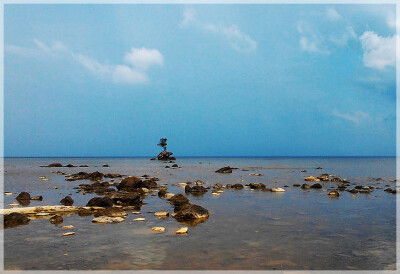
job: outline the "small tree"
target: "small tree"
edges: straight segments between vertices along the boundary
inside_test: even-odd
[[[161,138],[159,144],[158,142],[158,146],[163,147],[163,150],[166,151],[167,147],[167,138]]]

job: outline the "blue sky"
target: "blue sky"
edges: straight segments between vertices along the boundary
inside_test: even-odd
[[[5,157],[80,156],[154,156],[161,150],[156,145],[160,137],[168,137],[168,148],[178,156],[362,156],[395,155],[395,100],[396,96],[395,45],[396,29],[395,6],[391,5],[6,5],[4,17],[5,47]]]

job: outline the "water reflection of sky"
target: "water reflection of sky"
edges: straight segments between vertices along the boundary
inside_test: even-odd
[[[129,214],[125,222],[117,224],[99,225],[91,223],[92,216],[84,217],[73,215],[65,217],[63,225],[74,225],[75,237],[60,237],[65,230],[49,223],[47,219],[34,220],[28,225],[5,230],[5,269],[378,269],[393,268],[395,261],[396,232],[395,195],[377,189],[370,194],[357,194],[354,199],[348,191],[338,198],[329,198],[323,190],[304,190],[291,186],[295,183],[303,183],[303,177],[323,173],[339,175],[359,184],[378,186],[395,185],[391,180],[395,178],[395,158],[273,158],[269,159],[227,158],[191,159],[187,158],[176,161],[183,168],[177,169],[165,169],[166,164],[142,159],[5,159],[5,190],[18,194],[21,190],[45,197],[42,202],[32,201],[30,206],[57,204],[67,194],[71,193],[76,205],[84,205],[94,194],[80,195],[73,188],[84,181],[66,182],[63,177],[51,172],[58,170],[74,173],[82,170],[133,175],[147,174],[159,177],[161,184],[168,184],[170,192],[183,194],[183,189],[170,184],[200,179],[211,185],[216,184],[262,182],[268,186],[287,187],[285,193],[273,193],[247,189],[239,190],[224,190],[221,196],[215,197],[208,193],[202,196],[187,195],[191,202],[205,207],[211,212],[210,219],[190,229],[187,236],[174,236],[174,231],[182,225],[172,218],[157,219],[147,211],[166,210],[172,212],[172,208],[166,201],[155,196],[147,196],[141,211],[147,222],[132,222],[139,215]],[[43,165],[56,161],[77,165],[88,164],[90,168],[39,168]],[[212,171],[224,165],[252,169],[248,171],[236,170],[231,174],[217,174]],[[167,233],[158,234],[151,232],[149,228],[155,226],[165,226]],[[5,196],[5,205],[15,202],[15,196]],[[322,183],[325,190],[337,184],[336,183]],[[264,173],[262,177],[248,176],[251,172]],[[382,177],[385,181],[374,181],[367,177]],[[47,176],[51,181],[41,181],[38,176]],[[110,168],[101,168],[104,163],[110,164]],[[315,170],[320,165],[323,170]]]

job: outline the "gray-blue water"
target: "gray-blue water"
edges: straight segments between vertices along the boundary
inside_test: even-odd
[[[395,157],[381,157],[377,158],[182,158],[175,161],[181,168],[164,168],[168,164],[143,158],[120,159],[116,158],[50,158],[5,158],[5,180],[4,191],[13,192],[12,196],[4,196],[5,208],[10,208],[9,204],[16,203],[15,197],[23,190],[33,195],[43,195],[43,201],[32,201],[30,206],[58,204],[65,195],[71,194],[76,206],[84,206],[95,194],[82,195],[72,188],[86,181],[65,181],[64,176],[51,173],[58,170],[69,173],[100,171],[104,173],[116,173],[139,176],[146,174],[160,178],[159,184],[166,184],[171,193],[184,193],[184,189],[171,185],[181,182],[201,180],[207,185],[260,182],[269,187],[283,187],[286,193],[274,193],[248,189],[236,190],[227,189],[219,196],[213,196],[210,191],[202,196],[187,195],[191,202],[202,206],[210,211],[210,218],[203,223],[189,228],[188,235],[182,236],[174,235],[174,231],[182,225],[173,218],[158,219],[147,211],[168,210],[172,213],[174,208],[165,200],[149,195],[145,198],[140,215],[129,214],[124,223],[100,225],[91,223],[93,216],[81,217],[77,215],[65,216],[63,225],[74,225],[75,236],[60,237],[66,230],[50,223],[46,218],[31,221],[29,225],[4,229],[5,269],[94,269],[187,269],[203,270],[208,269],[263,269],[322,270],[341,269],[394,269],[396,260],[396,194],[384,192],[387,187],[396,188]],[[344,191],[339,198],[330,198],[325,191],[337,186],[334,182],[321,182],[323,190],[303,190],[292,185],[304,183],[304,177],[322,173],[333,174],[357,184],[379,187],[369,194],[354,194]],[[54,162],[78,165],[86,164],[90,168],[48,168],[38,167]],[[227,165],[239,168],[231,174],[216,174],[214,170]],[[166,233],[156,234],[149,229],[154,226],[166,227]],[[136,217],[146,217],[146,222],[132,222]],[[261,173],[265,176],[250,176],[249,173]],[[46,176],[50,181],[42,181],[38,176]],[[100,167],[106,163],[111,167]]]

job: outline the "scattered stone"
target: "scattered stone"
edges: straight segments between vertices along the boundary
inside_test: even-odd
[[[293,184],[294,187],[300,187],[302,185],[295,183],[297,184]]]
[[[144,221],[147,219],[143,218],[137,218],[133,219],[133,221]]]
[[[165,198],[167,194],[167,191],[164,189],[162,189],[158,191],[158,197],[163,198]]]
[[[317,179],[319,179],[321,181],[329,181],[330,177],[330,175],[328,174],[322,174],[318,176],[317,175]]]
[[[48,167],[62,167],[62,164],[60,163],[52,163],[47,166]]]
[[[39,216],[47,216],[52,214],[44,212],[43,212],[41,213],[37,213],[34,215]]]
[[[169,199],[173,197],[174,196],[176,195],[173,193],[167,193],[165,196],[165,198]]]
[[[383,191],[390,193],[395,194],[396,194],[396,189],[392,190],[394,189],[388,188]]]
[[[90,167],[87,165],[81,165],[78,167]]]
[[[281,188],[273,188],[272,187],[271,192],[285,192],[285,189]]]
[[[51,222],[49,223],[55,224],[59,224],[63,223],[63,217],[59,215],[53,215],[55,216],[51,217],[49,221]]]
[[[307,170],[302,170],[299,172],[307,172]]]
[[[340,194],[337,190],[333,190],[331,191],[330,191],[326,194],[330,196],[339,197],[340,195]]]
[[[96,217],[91,221],[94,223],[117,223],[122,222],[126,219],[125,218],[119,217],[114,217],[102,216],[98,216],[100,217]]]
[[[322,185],[318,183],[316,183],[312,185],[311,184],[310,188],[319,189],[323,188],[322,187]]]
[[[318,167],[315,169],[322,169],[322,167]]]
[[[63,233],[62,236],[71,236],[75,235],[75,232],[65,232],[67,233]]]
[[[15,203],[10,204],[8,205],[14,207],[15,206],[19,206],[19,204]]]
[[[203,219],[207,219],[209,216],[209,211],[204,208],[198,205],[196,205],[188,204],[190,205],[172,215],[175,219],[180,220],[188,220]]]
[[[197,185],[196,186],[190,187],[190,185],[186,185],[185,189],[185,193],[198,194],[203,194],[207,192],[207,189],[205,187]]]
[[[123,176],[120,174],[115,174],[107,173],[109,174],[105,174],[104,177],[105,178],[120,178]]]
[[[61,226],[62,229],[72,229],[75,227],[72,225],[64,225],[66,226]]]
[[[302,187],[300,188],[305,189],[310,189],[310,185],[306,184],[304,184],[300,186]]]
[[[112,207],[113,205],[113,201],[111,198],[107,197],[95,197],[91,199],[90,199],[86,206],[93,207]]]
[[[31,198],[30,194],[26,192],[21,192],[16,198],[16,200],[21,201],[29,201]]]
[[[97,211],[94,215],[94,217],[106,216],[109,217],[120,217],[124,218],[128,215],[127,214],[122,208],[112,207],[108,207],[108,208],[101,210]]]
[[[265,188],[265,184],[259,183],[250,183],[249,186],[251,189],[261,189]]]
[[[245,187],[241,184],[235,184],[231,186],[231,188],[236,189],[242,189]]]
[[[64,167],[69,167],[69,168],[73,167],[77,167],[71,164],[68,164]]]
[[[215,171],[217,173],[232,173],[232,168],[229,166],[225,166],[227,167],[223,167]]]
[[[318,181],[320,180],[312,176],[308,176],[310,177],[306,177],[305,180],[306,181]]]
[[[215,196],[220,196],[220,194],[215,192],[210,193]]]
[[[264,174],[258,173],[250,173],[249,176],[264,176]]]
[[[15,213],[9,213],[11,214],[4,215],[4,228],[14,227],[16,226],[29,224],[30,220],[27,214]]]
[[[164,210],[162,211],[158,211],[154,213],[154,216],[160,218],[167,218],[169,216],[169,212]]]
[[[111,199],[113,203],[118,205],[125,206],[131,206],[140,207],[143,203],[142,196],[146,193],[141,189],[135,192],[129,191],[119,191],[111,194],[107,196],[107,197]]]
[[[42,201],[43,199],[43,197],[41,196],[31,196],[31,200],[33,200]]]
[[[61,198],[60,204],[67,206],[72,206],[74,202],[74,200],[69,196],[64,197],[62,200]]]
[[[151,230],[157,232],[165,232],[165,228],[163,227],[152,227]]]
[[[173,164],[172,167],[175,168],[180,167],[176,164]]]
[[[182,235],[187,234],[188,228],[189,227],[182,227],[177,230],[175,232],[176,235]]]
[[[342,181],[339,177],[335,177],[330,180],[333,182],[341,182]]]
[[[213,188],[214,189],[218,189],[216,190],[223,189],[224,188],[222,184],[218,183],[214,185]]]
[[[104,164],[104,165],[101,166],[103,167],[109,167],[109,165],[108,164]]]

